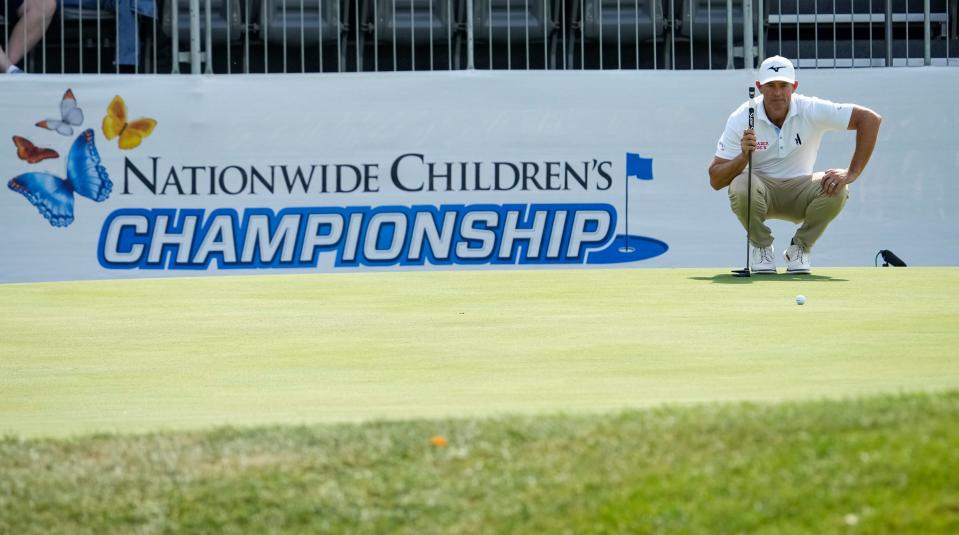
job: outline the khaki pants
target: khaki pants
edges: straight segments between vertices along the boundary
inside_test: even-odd
[[[774,241],[770,228],[764,222],[768,219],[779,219],[801,224],[794,237],[795,242],[810,251],[830,223],[842,210],[848,197],[848,186],[844,187],[845,191],[831,197],[821,191],[820,183],[824,173],[820,173],[783,180],[764,177],[753,172],[752,177],[752,206],[750,211],[750,240],[756,247],[769,247]],[[730,183],[728,191],[732,209],[745,229],[747,225],[748,184],[747,173],[741,173]]]

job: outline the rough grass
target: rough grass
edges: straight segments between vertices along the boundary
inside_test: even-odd
[[[643,270],[356,274],[0,285],[0,435],[0,533],[487,533],[959,533],[959,315],[959,268],[908,269],[822,269],[814,276],[734,279],[722,270]],[[445,448],[430,445],[435,434],[449,439]],[[800,292],[809,299],[803,307],[793,302]]]
[[[0,439],[0,533],[297,533],[320,532],[369,533],[924,533],[959,533],[959,391],[946,393],[880,396],[839,401],[811,401],[776,404],[728,403],[588,415],[555,415],[236,429],[45,439]],[[447,447],[433,446],[430,439],[437,434],[449,438]]]

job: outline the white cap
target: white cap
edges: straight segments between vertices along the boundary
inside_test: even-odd
[[[784,57],[776,55],[763,60],[758,73],[760,86],[761,85],[774,81],[783,81],[792,84],[795,82],[795,70],[791,61]]]

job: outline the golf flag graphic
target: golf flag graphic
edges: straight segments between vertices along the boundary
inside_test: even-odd
[[[649,158],[642,158],[639,154],[631,153],[626,153],[626,177],[635,177],[641,180],[653,180],[653,159]]]
[[[653,180],[653,158],[642,158],[638,153],[626,152],[626,169],[624,183],[624,203],[623,210],[624,218],[623,233],[616,235],[613,241],[607,249],[589,254],[589,262],[597,264],[631,262],[655,257],[665,253],[669,248],[666,243],[656,239],[630,233],[629,188],[630,183],[629,178],[634,177],[640,180]]]

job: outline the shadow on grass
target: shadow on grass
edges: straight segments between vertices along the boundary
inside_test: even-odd
[[[708,281],[715,283],[726,284],[749,284],[755,282],[794,282],[798,281],[807,282],[848,282],[848,279],[835,278],[827,276],[810,274],[806,275],[798,274],[777,274],[757,275],[755,274],[750,277],[736,277],[729,273],[724,274],[718,274],[711,277],[690,277],[691,280]]]

